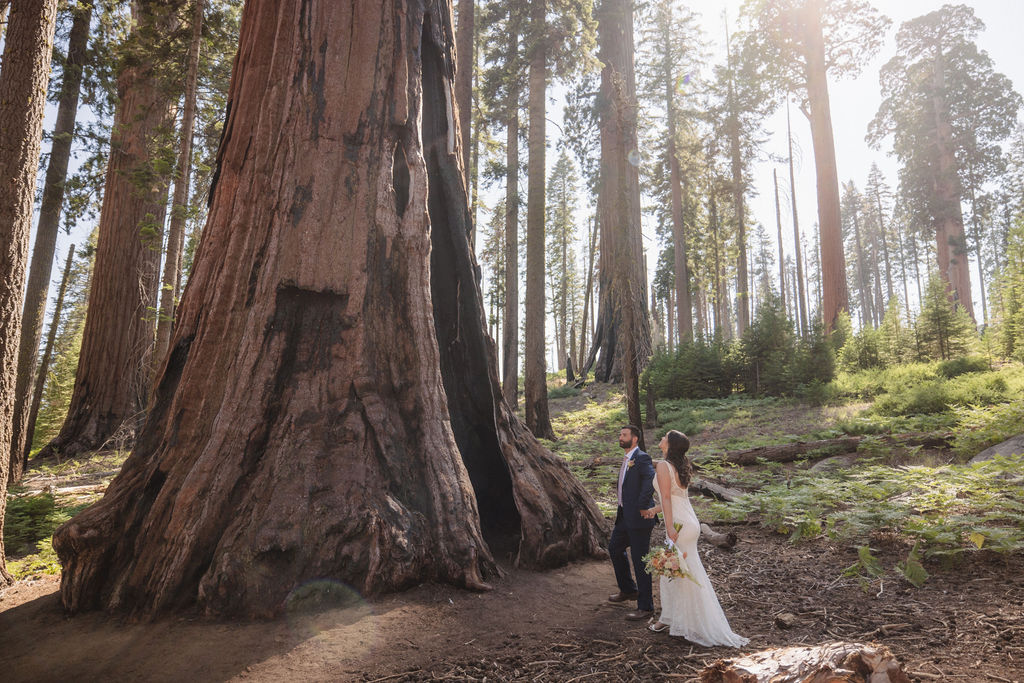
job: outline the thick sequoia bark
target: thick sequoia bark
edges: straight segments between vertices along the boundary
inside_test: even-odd
[[[821,0],[811,0],[808,4],[804,26],[805,34],[806,80],[817,182],[822,288],[822,304],[823,320],[826,333],[831,331],[840,312],[848,310],[845,262],[841,232],[839,187],[827,81],[825,55],[821,19]]]
[[[467,194],[472,191],[470,177],[472,145],[470,145],[471,135],[473,87],[474,47],[475,0],[458,0],[458,6],[456,42],[456,53],[457,57],[455,94],[458,105],[459,123],[462,147],[462,157],[463,167],[467,181]],[[475,245],[475,224],[472,229],[474,237],[470,243]]]
[[[55,250],[66,177],[74,133],[81,82],[92,13],[92,4],[84,3],[76,6],[70,32],[50,153],[25,296],[23,324],[19,341],[17,379],[13,419],[10,470],[10,482],[19,482],[26,466],[31,444],[31,430],[27,427],[37,355],[43,328],[47,296]]]
[[[38,160],[41,144],[46,87],[49,74],[57,7],[56,0],[28,0],[13,6],[3,53],[3,67],[0,71],[0,531],[3,527],[10,458],[21,457],[11,451],[17,345],[22,323],[22,300]],[[12,580],[6,570],[3,540],[0,534],[0,587],[9,584]]]
[[[600,220],[600,249],[598,310],[593,344],[583,371],[584,376],[593,365],[595,380],[601,382],[616,382],[625,380],[627,373],[623,366],[627,336],[622,328],[627,322],[626,309],[630,310],[632,347],[628,357],[635,363],[634,375],[644,368],[651,353],[651,334],[647,311],[646,284],[643,277],[643,257],[641,233],[638,164],[636,84],[633,62],[634,49],[632,3],[625,0],[605,0],[599,10],[598,39],[603,66],[598,104],[601,146],[601,175],[598,205]]]
[[[273,615],[281,610],[292,588],[314,578],[344,581],[365,594],[398,589],[434,579],[480,589],[496,569],[488,543],[512,548],[518,564],[542,568],[601,551],[605,521],[568,468],[533,439],[503,401],[468,240],[469,208],[456,145],[450,8],[446,3],[390,2],[383,9],[370,3],[251,0],[246,4],[209,218],[140,442],[102,500],[56,531],[54,543],[64,567],[61,590],[64,606],[73,611],[97,607],[148,614],[195,604],[209,614]]]
[[[40,452],[40,457],[56,455],[67,458],[98,449],[123,426],[132,431],[144,407],[152,372],[150,365],[155,332],[150,309],[156,305],[160,235],[166,210],[167,190],[165,180],[154,171],[154,139],[171,128],[174,103],[162,87],[152,64],[130,59],[118,79],[118,104],[115,116],[98,233],[98,243],[80,357],[68,415],[59,435]],[[148,0],[133,4],[140,46],[153,45],[172,30],[177,15],[167,3]]]

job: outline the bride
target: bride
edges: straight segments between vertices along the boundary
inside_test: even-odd
[[[655,486],[660,504],[641,513],[647,519],[663,511],[668,537],[688,567],[693,580],[660,578],[661,615],[658,621],[650,624],[649,629],[658,633],[667,629],[672,636],[680,636],[694,643],[709,647],[723,645],[742,648],[750,640],[732,632],[698,554],[697,547],[700,525],[689,500],[687,490],[691,477],[691,466],[686,454],[690,442],[683,433],[671,429],[659,444],[665,459],[656,463]]]

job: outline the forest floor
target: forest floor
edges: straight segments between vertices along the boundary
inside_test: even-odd
[[[507,568],[488,593],[473,593],[442,585],[423,585],[405,593],[366,600],[352,592],[347,603],[316,612],[290,613],[275,622],[212,621],[191,615],[149,623],[130,623],[97,612],[66,618],[60,607],[57,576],[39,573],[0,593],[0,676],[4,681],[95,680],[290,680],[343,681],[500,680],[562,681],[645,680],[696,680],[699,671],[716,660],[738,655],[736,650],[700,647],[623,619],[628,607],[609,603],[606,596],[616,591],[609,562],[593,560],[542,573]],[[857,545],[822,533],[793,544],[787,536],[752,522],[726,524],[719,520],[714,525],[740,537],[735,549],[725,550],[701,543],[702,558],[734,630],[752,640],[743,651],[844,640],[879,643],[891,649],[914,681],[1024,681],[1024,557],[1019,553],[971,552],[946,565],[924,560],[930,578],[918,589],[891,570],[907,553],[905,541],[880,535],[871,540],[873,556],[887,572],[878,576],[843,572],[860,561]],[[817,434],[856,414],[862,406],[820,408],[773,401],[758,403],[709,403],[686,413],[670,402],[659,406],[663,424],[692,432],[695,455]],[[553,422],[562,439],[550,446],[568,460],[606,512],[611,506],[613,467],[586,468],[593,455],[616,455],[621,401],[614,388],[595,386],[578,395],[552,400]],[[88,494],[110,470],[109,461],[90,472],[88,467],[34,474],[36,483],[56,493]],[[709,520],[713,511],[697,500],[698,515]]]

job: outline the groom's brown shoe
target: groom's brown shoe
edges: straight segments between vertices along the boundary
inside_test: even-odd
[[[643,621],[651,619],[654,615],[653,610],[638,610],[627,613],[624,619],[631,621]]]
[[[621,592],[609,596],[608,600],[615,603],[638,599],[638,592]]]

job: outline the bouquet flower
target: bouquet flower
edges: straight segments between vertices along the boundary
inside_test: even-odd
[[[654,548],[643,558],[648,572],[651,576],[666,577],[670,580],[677,578],[686,578],[699,585],[692,575],[686,562],[685,552],[675,547],[671,540],[667,540],[667,544]]]

